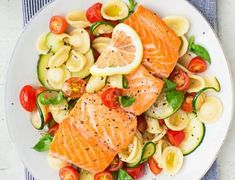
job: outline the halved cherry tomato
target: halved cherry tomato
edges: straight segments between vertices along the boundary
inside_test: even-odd
[[[143,114],[139,116],[137,116],[137,126],[138,130],[142,133],[144,133],[144,132],[147,128],[147,123],[146,122],[145,115]]]
[[[95,37],[91,32],[89,27],[84,29],[88,32],[90,38],[90,42],[92,42],[95,38]]]
[[[176,90],[181,91],[187,90],[188,89],[190,85],[190,81],[188,76],[187,73],[179,69],[175,69],[171,74],[170,76],[170,80],[172,80],[175,84],[176,82]]]
[[[116,156],[110,165],[107,170],[110,172],[114,172],[117,171],[122,168],[124,164],[123,161],[120,160],[118,156]]]
[[[185,99],[181,107],[182,110],[186,112],[192,112],[193,110],[192,102],[194,97],[196,93],[186,93]]]
[[[104,20],[101,14],[101,10],[102,4],[100,3],[95,3],[95,4],[88,8],[86,12],[86,16],[89,22],[90,21],[92,23],[100,21],[104,21]]]
[[[61,34],[65,32],[67,28],[68,25],[65,19],[66,18],[64,18],[60,16],[52,16],[50,20],[49,27],[50,25],[50,31],[55,34]]]
[[[167,133],[167,137],[171,144],[175,146],[179,146],[183,141],[185,139],[185,135],[184,131],[175,131],[168,129]]]
[[[113,180],[113,177],[111,173],[107,171],[106,171],[99,173],[95,175],[94,180]]]
[[[144,164],[140,164],[140,165],[134,168],[125,168],[125,169],[129,175],[133,177],[134,179],[138,179],[144,175]]]
[[[36,107],[36,95],[35,90],[31,85],[27,85],[25,86],[21,89],[19,97],[20,101],[21,104],[23,108],[27,111],[32,112]]]
[[[162,170],[163,169],[159,168],[158,164],[153,158],[149,158],[148,160],[148,164],[150,169],[154,175],[155,175],[159,174]]]
[[[100,55],[99,52],[98,52],[94,49],[93,48],[93,53],[95,61],[97,60]]]
[[[71,166],[68,166],[61,168],[59,172],[60,179],[63,180],[78,180],[79,178],[79,174],[77,170]]]
[[[194,57],[196,58],[193,58],[190,62],[188,66],[188,70],[191,72],[196,73],[201,73],[207,70],[207,65],[205,61],[199,57]]]
[[[160,119],[158,120],[160,125],[162,126],[166,124],[165,123],[164,119]]]
[[[52,117],[53,118],[51,113],[49,111],[47,115],[46,114],[45,124],[47,124],[51,119],[52,121]]]
[[[62,90],[63,93],[65,97],[68,97],[74,99],[79,98],[86,92],[85,89],[86,85],[86,81],[77,77],[73,77],[68,79],[64,82],[64,83],[61,90]]]
[[[120,108],[120,105],[118,101],[118,96],[122,95],[121,94],[121,89],[117,88],[110,88],[106,89],[102,94],[101,97],[103,104],[109,108],[114,109],[118,108],[119,106]]]
[[[112,38],[112,33],[107,33],[109,34],[103,34],[100,36],[105,37]]]
[[[49,128],[48,133],[53,136],[55,135],[59,128],[59,124],[55,123],[57,124],[55,124],[51,127]]]
[[[35,94],[36,92],[36,96],[42,92],[46,90],[46,88],[41,86],[40,87],[36,89]]]

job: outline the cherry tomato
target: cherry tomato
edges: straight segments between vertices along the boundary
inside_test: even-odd
[[[112,38],[112,33],[107,33],[109,34],[102,34],[101,36],[103,37]]]
[[[20,97],[20,102],[23,108],[27,111],[32,112],[36,107],[36,95],[35,90],[31,85],[27,85],[23,87],[20,92],[19,99]]]
[[[52,121],[52,117],[53,118],[51,113],[49,111],[47,115],[46,114],[45,124],[47,124],[51,119]]]
[[[90,21],[92,23],[101,21],[105,21],[104,20],[101,14],[101,10],[102,4],[100,3],[95,3],[95,4],[91,6],[91,7],[87,9],[86,14],[86,16],[89,22]]]
[[[94,49],[93,48],[93,53],[95,61],[97,60],[100,55],[99,52],[98,52]]]
[[[160,125],[162,126],[166,124],[165,123],[164,119],[160,119],[158,120]]]
[[[48,133],[53,136],[55,135],[59,128],[59,124],[55,123],[57,124],[55,124],[51,127],[49,128]]]
[[[190,85],[190,81],[188,76],[187,73],[179,69],[175,69],[171,74],[170,76],[170,80],[172,80],[175,84],[176,82],[176,90],[181,91],[187,90],[188,89]]]
[[[144,132],[147,128],[147,123],[146,122],[145,115],[143,114],[139,116],[137,116],[137,126],[138,130],[142,133],[144,133]]]
[[[68,25],[66,21],[63,17],[59,16],[52,16],[50,20],[49,27],[50,25],[50,31],[55,34],[61,34],[65,32],[67,28]]]
[[[144,175],[144,164],[140,164],[140,165],[134,168],[125,168],[125,169],[129,175],[133,177],[134,179],[138,179]]]
[[[60,179],[63,180],[78,180],[79,178],[79,174],[77,170],[71,166],[68,166],[61,168],[59,172]]]
[[[175,131],[168,129],[167,133],[167,137],[171,144],[175,146],[179,146],[183,141],[185,139],[185,135],[184,131]]]
[[[92,42],[95,38],[95,36],[91,33],[90,28],[85,28],[85,29],[88,33],[90,38],[90,42]]]
[[[207,65],[205,61],[199,57],[194,57],[196,58],[193,58],[190,62],[188,66],[188,70],[191,72],[196,73],[201,73],[207,70]]]
[[[194,97],[196,93],[187,93],[185,97],[185,99],[181,107],[182,110],[186,112],[192,112],[193,110],[192,102]]]
[[[95,175],[94,180],[113,180],[113,177],[111,173],[107,171],[106,171],[99,173]]]
[[[35,94],[36,92],[36,96],[42,92],[46,90],[46,88],[41,86],[40,87],[36,89]]]
[[[64,83],[62,87],[62,91],[65,97],[68,97],[74,99],[79,98],[86,92],[85,89],[86,85],[86,81],[84,81],[84,80],[77,77],[74,77],[67,79]]]
[[[110,165],[107,170],[110,172],[114,172],[117,171],[122,168],[124,164],[123,161],[120,160],[118,156],[116,156]]]
[[[153,158],[149,158],[148,160],[148,164],[150,169],[154,175],[155,175],[159,174],[162,170],[163,169],[159,168],[158,164]]]
[[[106,89],[102,94],[101,97],[103,104],[109,108],[114,109],[118,108],[119,107],[120,107],[118,100],[118,96],[122,95],[121,94],[121,89],[117,88],[110,88]]]
[[[114,21],[108,20],[106,21],[114,26],[118,25],[120,22],[118,21]]]

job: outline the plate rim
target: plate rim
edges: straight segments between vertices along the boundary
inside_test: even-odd
[[[23,37],[27,28],[31,25],[35,18],[43,11],[44,11],[51,6],[53,6],[54,3],[59,1],[52,0],[52,1],[47,4],[39,10],[38,11],[28,22],[23,28],[15,43],[15,44],[8,62],[6,68],[7,69],[4,87],[4,96],[5,94],[4,101],[4,115],[6,122],[8,134],[9,134],[11,142],[13,143],[19,158],[22,162],[24,166],[24,168],[28,169],[30,173],[33,173],[32,168],[25,165],[29,164],[23,158],[18,147],[15,142],[13,137],[13,133],[11,132],[9,123],[9,119],[7,116],[7,98],[6,94],[9,82],[10,67],[12,66],[13,58],[14,55],[16,51],[16,49],[19,43]],[[231,63],[226,56],[224,48],[218,34],[200,10],[199,10],[190,2],[186,0],[182,0],[190,6],[195,10],[196,10],[199,15],[200,16],[204,19],[207,24],[215,37],[222,51],[222,54],[225,60],[227,69],[228,69],[228,73],[230,78],[230,82],[232,93],[231,92],[232,102],[232,107],[230,108],[234,109],[235,96],[234,87],[234,80],[232,71],[230,67],[231,67]],[[211,167],[215,161],[221,151],[222,148],[227,138],[232,126],[230,125],[232,124],[235,113],[233,110],[232,112],[229,121],[228,127],[220,145],[220,146],[216,152],[215,156],[210,164],[207,169],[205,169],[203,173],[200,177],[200,179],[204,177]],[[219,31],[218,25],[218,23],[215,28]]]

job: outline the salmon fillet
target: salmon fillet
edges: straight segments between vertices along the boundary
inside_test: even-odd
[[[103,105],[100,96],[97,94],[84,94],[77,103],[76,105],[69,115],[69,117],[61,122],[59,129],[53,139],[50,149],[50,154],[53,156],[66,161],[91,172],[96,173],[104,171],[109,165],[117,154],[121,151],[127,148],[127,147],[131,142],[136,131],[137,122],[135,116],[130,113],[125,112],[123,109],[110,109]]]
[[[135,13],[128,18],[124,22],[132,27],[137,32],[141,39],[144,49],[143,59],[142,64],[149,70],[154,74],[162,78],[167,78],[173,70],[178,60],[179,56],[179,51],[181,43],[180,38],[169,28],[167,26],[161,19],[157,14],[146,8],[141,5],[139,5]]]
[[[133,72],[125,76],[128,82],[128,89],[123,89],[123,95],[135,97],[135,102],[129,107],[125,108],[126,111],[134,113],[135,115],[139,115],[143,113],[150,108],[150,107],[156,100],[162,89],[164,85],[164,82],[160,79],[151,75],[147,69],[142,65],[141,65]]]

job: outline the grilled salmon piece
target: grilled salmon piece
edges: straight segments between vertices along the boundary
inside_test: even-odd
[[[158,76],[163,78],[167,78],[173,70],[178,60],[179,56],[179,51],[181,43],[180,38],[169,28],[167,26],[157,14],[146,8],[141,5],[139,5],[135,13],[128,18],[124,22],[132,27],[137,32],[141,39],[144,48],[144,52],[142,64],[150,70],[154,74]]]
[[[63,120],[51,144],[50,153],[53,156],[71,163],[79,167],[94,173],[102,172],[107,168],[114,158],[116,154],[125,149],[131,142],[136,131],[137,122],[135,116],[130,113],[125,112],[123,109],[110,109],[103,105],[100,96],[97,94],[84,94],[77,103],[67,119]]]
[[[125,76],[128,82],[128,89],[123,89],[123,95],[135,97],[135,102],[129,107],[125,108],[126,111],[134,113],[135,115],[139,115],[149,109],[151,105],[155,102],[162,89],[164,85],[164,82],[160,79],[151,75],[147,69],[142,65],[141,65],[133,72]]]

